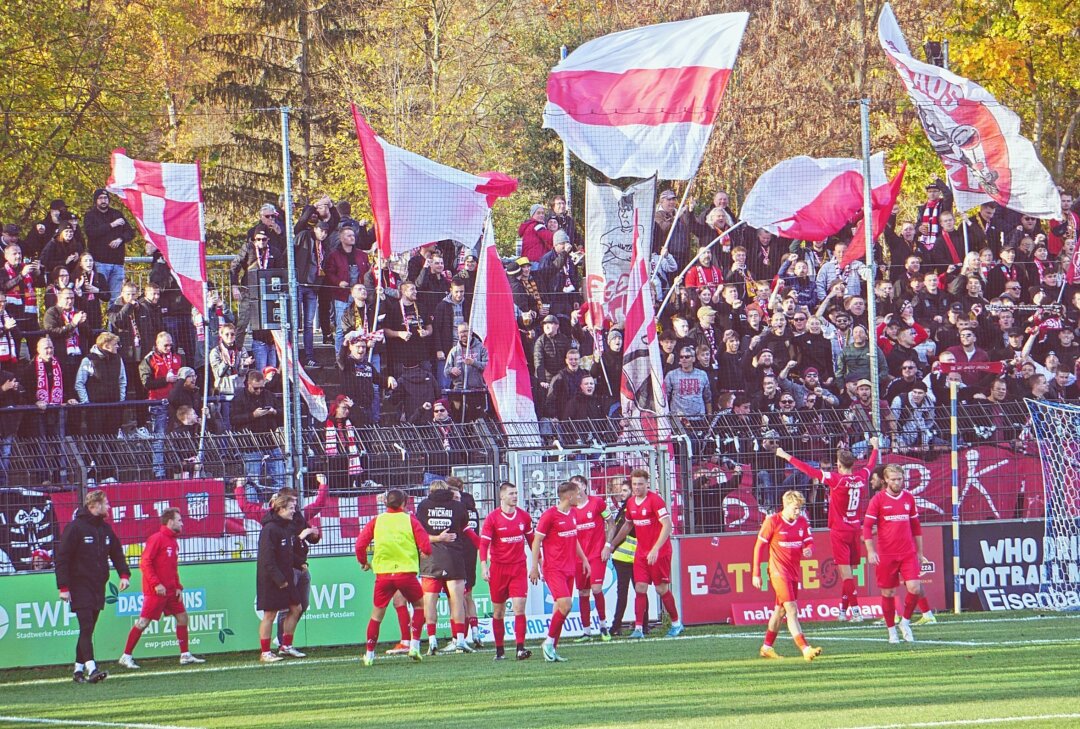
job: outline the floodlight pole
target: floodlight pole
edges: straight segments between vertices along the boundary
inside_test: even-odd
[[[881,425],[878,350],[876,328],[876,301],[874,287],[876,279],[876,270],[872,213],[871,173],[870,156],[870,129],[869,120],[870,98],[864,98],[859,100],[862,146],[863,192],[863,225],[865,233],[866,277],[866,296],[869,328],[868,335],[870,378],[872,385],[871,416],[873,429],[879,436],[883,436]]]
[[[288,297],[284,309],[285,316],[281,324],[285,340],[281,369],[284,416],[284,434],[289,462],[297,490],[301,492],[304,467],[301,428],[298,367],[300,362],[296,334],[298,330],[297,321],[298,297],[295,260],[293,244],[294,240],[292,213],[291,164],[289,122],[290,107],[281,106],[283,185],[284,230]]]

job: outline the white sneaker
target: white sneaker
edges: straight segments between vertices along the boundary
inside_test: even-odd
[[[900,633],[904,641],[910,643],[914,643],[915,639],[912,632],[910,623],[907,619],[900,621],[899,627]]]
[[[181,654],[179,661],[180,665],[184,665],[201,664],[206,662],[206,660],[195,656],[189,652]]]
[[[284,658],[274,653],[269,651],[261,652],[260,658],[260,662],[265,663],[271,663],[280,661],[284,660]]]
[[[136,664],[132,656],[127,654],[123,654],[118,660],[118,664],[122,667],[135,670],[141,667],[137,664]]]
[[[865,618],[862,613],[860,607],[850,607],[851,614],[848,620],[853,623],[859,623],[864,622]]]
[[[289,646],[283,646],[278,650],[278,655],[284,657],[305,658],[306,654],[300,651],[290,644]]]
[[[895,626],[888,628],[888,642],[891,644],[899,644],[900,642],[897,631]]]
[[[837,618],[837,622],[847,622],[849,618],[847,616],[842,610],[838,615]]]

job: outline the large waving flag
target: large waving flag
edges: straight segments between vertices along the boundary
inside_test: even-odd
[[[488,211],[496,199],[511,195],[517,189],[517,180],[497,172],[473,175],[439,163],[390,144],[375,134],[353,103],[352,112],[364,162],[378,243],[384,256],[404,252],[428,243],[449,239],[473,246],[481,236]]]
[[[871,194],[872,210],[871,214],[872,224],[872,239],[876,241],[883,233],[893,211],[901,190],[903,178],[906,171],[906,160],[896,175],[887,185],[873,188]],[[865,218],[860,220],[855,229],[851,243],[847,247],[839,265],[841,270],[853,261],[864,257],[866,252],[865,237]]]
[[[781,162],[761,175],[748,195],[739,215],[749,226],[788,238],[803,240],[823,240],[836,233],[856,217],[863,207],[863,185],[862,160],[843,158],[816,159],[806,156],[799,156]],[[875,188],[887,186],[883,152],[871,156],[871,185]]]
[[[504,426],[512,443],[524,447],[540,445],[536,424],[537,420],[528,366],[516,321],[512,294],[506,272],[495,245],[490,218],[484,228],[484,238],[479,257],[470,318],[473,332],[482,341],[488,352],[488,364],[483,373],[495,415]]]
[[[624,417],[646,421],[641,426],[648,432],[656,432],[659,417],[668,414],[663,384],[663,370],[658,341],[654,308],[654,297],[649,284],[649,277],[644,248],[635,234],[633,242],[633,257],[628,288],[629,305],[626,315],[622,378],[620,388],[622,411]],[[635,214],[633,223],[636,231],[638,218]]]
[[[559,63],[549,75],[543,127],[555,130],[574,155],[609,177],[689,179],[697,170],[709,138],[735,61],[749,14],[740,12],[648,26],[606,35],[583,44]]]
[[[283,330],[272,330],[275,348],[279,362],[288,362],[288,367],[283,371],[297,374],[291,385],[299,388],[299,392],[306,405],[313,419],[318,423],[324,422],[328,417],[328,408],[324,390],[314,382],[302,365],[294,361]]]
[[[111,173],[106,188],[122,200],[133,216],[144,238],[155,245],[172,271],[185,298],[202,313],[206,314],[205,295],[206,275],[204,209],[201,187],[201,173],[198,163],[189,164],[145,162],[128,157],[124,149],[115,149],[111,156]]]
[[[890,5],[886,2],[879,18],[879,40],[885,52],[900,75],[931,144],[946,168],[958,209],[965,210],[991,199],[1015,211],[1045,219],[1061,219],[1060,198],[1052,178],[1040,161],[1031,142],[1020,135],[1020,117],[998,102],[984,87],[939,67],[917,60],[911,55]]]

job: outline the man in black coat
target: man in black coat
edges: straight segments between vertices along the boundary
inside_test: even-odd
[[[100,188],[94,191],[94,205],[84,215],[83,219],[89,252],[93,255],[98,272],[102,274],[108,283],[108,302],[112,305],[119,297],[125,277],[124,265],[127,243],[134,239],[135,231],[118,210],[110,206],[110,196],[107,190]]]
[[[74,520],[65,528],[55,560],[57,584],[61,600],[69,603],[78,620],[79,631],[73,680],[77,683],[96,683],[104,680],[109,675],[98,668],[94,659],[93,634],[100,612],[105,608],[105,587],[108,580],[110,560],[120,577],[119,590],[127,590],[131,573],[126,561],[121,543],[106,519],[109,512],[109,501],[104,491],[94,490],[86,495],[83,507],[76,512]]]
[[[258,548],[257,567],[257,609],[263,612],[259,627],[260,662],[270,663],[282,660],[284,656],[306,657],[292,646],[294,631],[301,614],[301,601],[294,574],[294,567],[301,567],[295,541],[305,539],[313,530],[309,527],[298,533],[292,524],[297,510],[297,498],[289,493],[279,493],[270,502],[271,509],[263,516]],[[279,611],[287,611],[283,622],[280,654],[275,654],[270,651],[271,630]]]
[[[241,452],[247,478],[258,483],[263,462],[265,464],[271,488],[276,491],[283,486],[284,466],[280,449],[269,434],[282,425],[282,414],[277,408],[275,399],[262,372],[253,368],[246,373],[244,389],[235,395],[231,405],[230,420],[234,431],[247,431],[253,434]]]

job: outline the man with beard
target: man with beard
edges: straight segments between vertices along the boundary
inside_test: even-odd
[[[125,277],[124,261],[126,252],[126,244],[134,238],[135,232],[120,212],[110,206],[110,196],[107,190],[100,188],[94,191],[93,197],[95,204],[83,216],[89,252],[93,255],[98,273],[102,274],[108,283],[109,303],[115,302],[119,297]]]

